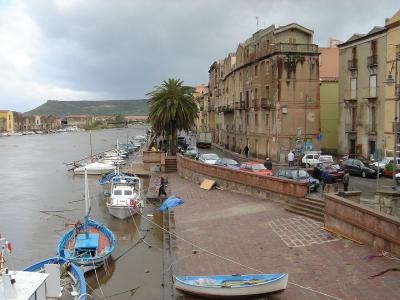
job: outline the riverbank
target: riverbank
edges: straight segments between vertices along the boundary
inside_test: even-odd
[[[215,190],[208,191],[200,189],[198,185],[181,178],[176,174],[168,175],[171,192],[185,200],[183,205],[173,208],[170,212],[170,230],[180,238],[171,237],[172,261],[171,267],[173,275],[196,275],[254,273],[258,271],[266,273],[284,272],[288,273],[290,283],[284,293],[269,296],[268,299],[280,300],[289,299],[336,299],[396,299],[398,295],[398,284],[400,277],[399,272],[392,272],[370,279],[368,277],[393,267],[399,267],[399,263],[386,257],[379,257],[369,260],[362,259],[377,252],[368,246],[362,246],[328,233],[321,228],[323,224],[287,212],[281,204],[227,191]],[[196,299],[177,293],[176,299]]]

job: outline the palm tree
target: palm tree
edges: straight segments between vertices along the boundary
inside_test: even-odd
[[[171,79],[164,80],[161,86],[156,86],[155,89],[146,95],[150,97],[148,101],[149,109],[149,120],[152,125],[153,131],[159,136],[165,135],[171,138],[171,154],[176,156],[177,136],[177,130],[183,130],[188,131],[194,126],[198,113],[198,107],[192,95],[194,88],[183,85],[183,81],[179,79]]]

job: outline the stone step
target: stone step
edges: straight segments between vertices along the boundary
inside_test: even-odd
[[[324,207],[319,206],[314,204],[305,202],[301,200],[298,201],[290,202],[287,203],[287,205],[292,207],[295,208],[305,208],[316,212],[323,215],[324,211]]]
[[[316,207],[320,207],[320,208],[324,209],[325,205],[325,202],[320,200],[311,199],[307,198],[303,198],[305,199],[301,199],[297,200],[297,202],[302,203],[304,203],[316,206]]]
[[[322,216],[316,215],[313,213],[308,213],[310,212],[294,209],[290,207],[286,207],[285,209],[290,212],[300,215],[305,216],[318,221],[323,222],[324,222],[324,217]]]

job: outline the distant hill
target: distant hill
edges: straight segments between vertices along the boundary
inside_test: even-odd
[[[115,115],[148,115],[148,109],[146,100],[116,100],[94,101],[64,101],[50,100],[36,108],[25,113],[29,115],[54,115],[62,117],[69,115],[83,114],[108,116]]]

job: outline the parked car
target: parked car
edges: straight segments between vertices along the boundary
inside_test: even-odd
[[[204,153],[206,154],[201,154],[199,157],[199,161],[203,162],[204,163],[212,165],[216,163],[219,158],[220,157],[216,154],[212,153]]]
[[[322,177],[322,173],[325,169],[329,174],[329,175],[334,177],[337,180],[342,180],[344,176],[345,172],[344,167],[343,169],[340,165],[332,163],[321,163],[316,166],[321,170],[321,175]],[[316,179],[321,179],[319,178],[318,178]]]
[[[249,161],[250,162],[243,162],[240,167],[240,170],[254,173],[262,175],[272,175],[272,171],[267,169],[262,163],[257,162],[253,162]]]
[[[358,159],[347,159],[342,164],[345,169],[348,170],[350,175],[359,175],[363,177],[363,178],[370,177],[376,177],[379,169],[378,167],[367,161],[362,161]]]
[[[189,146],[184,153],[184,157],[185,156],[196,159],[199,157],[199,153],[197,147],[193,146]]]
[[[240,168],[240,164],[236,160],[229,158],[221,158],[216,161],[215,165],[221,166],[233,169],[238,169]]]
[[[319,180],[310,176],[306,170],[302,169],[296,170],[298,169],[280,169],[276,174],[276,176],[294,180],[299,180],[297,181],[308,183],[310,192],[313,192],[318,190],[319,182]]]

